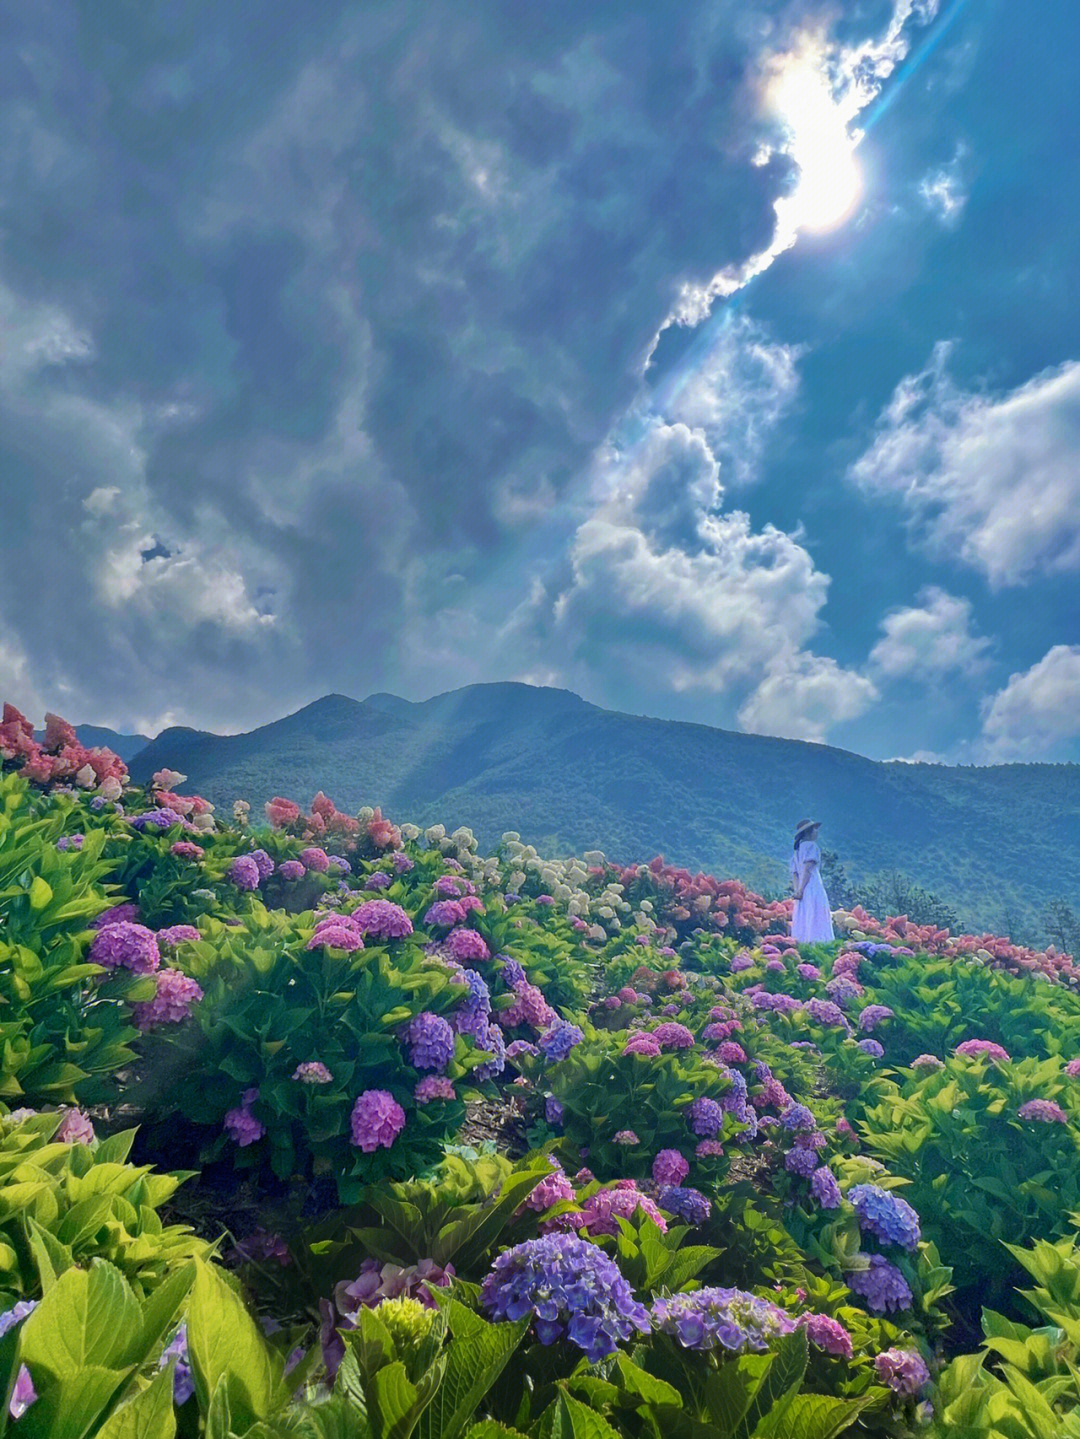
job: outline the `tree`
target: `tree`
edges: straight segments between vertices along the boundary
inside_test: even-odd
[[[832,908],[848,910],[856,903],[853,887],[836,852],[826,849],[821,849],[820,871],[822,880]]]
[[[1058,897],[1051,901],[1045,923],[1049,936],[1059,950],[1074,957],[1080,957],[1080,918],[1064,897]]]
[[[909,877],[897,870],[874,876],[864,883],[853,886],[854,902],[863,906],[869,913],[882,920],[889,916],[905,915],[913,924],[928,925],[957,932],[961,928],[957,911],[947,901],[915,884]]]

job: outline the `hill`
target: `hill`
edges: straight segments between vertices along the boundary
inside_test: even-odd
[[[104,747],[109,749],[128,764],[150,742],[150,737],[139,734],[123,734],[108,728],[92,725],[80,725],[75,727],[77,738],[87,748]],[[34,737],[41,741],[44,737],[44,730],[37,730]]]
[[[794,822],[808,814],[823,821],[823,843],[837,850],[853,880],[897,869],[954,904],[967,926],[999,929],[1006,905],[1037,931],[1048,901],[1058,894],[1076,900],[1080,766],[1024,764],[979,768],[874,761],[827,746],[606,711],[568,691],[513,683],[471,685],[418,703],[380,693],[360,702],[335,694],[249,733],[223,737],[182,727],[165,730],[134,758],[131,774],[142,781],[164,764],[188,774],[188,785],[221,806],[243,796],[257,809],[275,793],[306,801],[322,788],[345,810],[375,803],[396,820],[468,825],[486,851],[511,829],[545,853],[565,854],[597,848],[627,864],[660,852],[672,863],[740,877],[764,890],[786,890],[786,858]]]

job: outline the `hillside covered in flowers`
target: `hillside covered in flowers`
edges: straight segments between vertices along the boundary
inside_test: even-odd
[[[51,1439],[310,1436],[314,1439],[706,1439],[826,1439],[838,1435],[1080,1436],[1080,969],[1074,956],[856,910],[834,912],[835,943],[800,947],[787,934],[791,901],[766,901],[740,881],[594,851],[553,861],[509,830],[487,855],[469,829],[409,823],[368,806],[347,814],[321,791],[303,805],[279,793],[257,810],[240,797],[225,814],[164,766],[137,786],[116,754],[84,745],[56,715],[37,739],[30,721],[7,705],[0,726],[0,1359],[0,1431]]]

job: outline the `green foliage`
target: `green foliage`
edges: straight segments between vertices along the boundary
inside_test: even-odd
[[[91,920],[110,906],[102,885],[114,866],[103,855],[107,835],[102,829],[88,833],[81,849],[58,850],[56,846],[78,811],[69,797],[44,798],[15,774],[0,776],[0,1098],[34,1104],[101,1098],[107,1077],[135,1058],[129,1043],[138,1033],[130,1024],[128,1003],[153,998],[153,981],[123,972],[115,976],[85,960]]]

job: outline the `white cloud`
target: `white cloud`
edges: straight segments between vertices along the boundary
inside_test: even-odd
[[[44,690],[33,673],[29,658],[16,636],[6,624],[0,627],[0,702],[10,702],[35,723],[42,723],[45,712],[52,707],[46,700]]]
[[[1011,675],[1007,684],[984,703],[983,734],[989,760],[1032,760],[1053,756],[1059,749],[1080,738],[1080,646],[1055,645],[1029,670]]]
[[[804,652],[777,656],[769,662],[767,675],[739,710],[739,722],[747,731],[821,742],[835,725],[857,718],[867,711],[879,697],[877,688],[869,678],[841,667],[834,659]]]
[[[919,183],[918,192],[921,199],[931,213],[948,229],[955,228],[959,223],[967,198],[962,171],[962,165],[967,149],[962,145],[958,145],[953,158],[949,163],[927,173]]]
[[[972,605],[968,599],[954,596],[934,585],[920,592],[917,605],[893,610],[881,622],[882,637],[870,652],[870,663],[882,675],[891,679],[908,678],[934,678],[956,672],[970,676],[985,668],[989,639],[971,633]]]
[[[1002,396],[960,389],[945,372],[952,342],[938,342],[926,370],[903,378],[879,420],[872,445],[850,469],[849,478],[867,493],[896,499],[905,507],[913,530],[940,556],[961,560],[984,573],[993,585],[1020,584],[1037,572],[1071,572],[1080,567],[1080,361],[1069,361],[1041,373]]]
[[[796,364],[809,347],[775,342],[764,326],[745,315],[733,316],[728,312],[719,325],[708,356],[696,366],[665,407],[666,417],[702,430],[714,455],[718,458],[725,483],[743,485],[754,482],[771,433],[797,397],[800,379]]]

